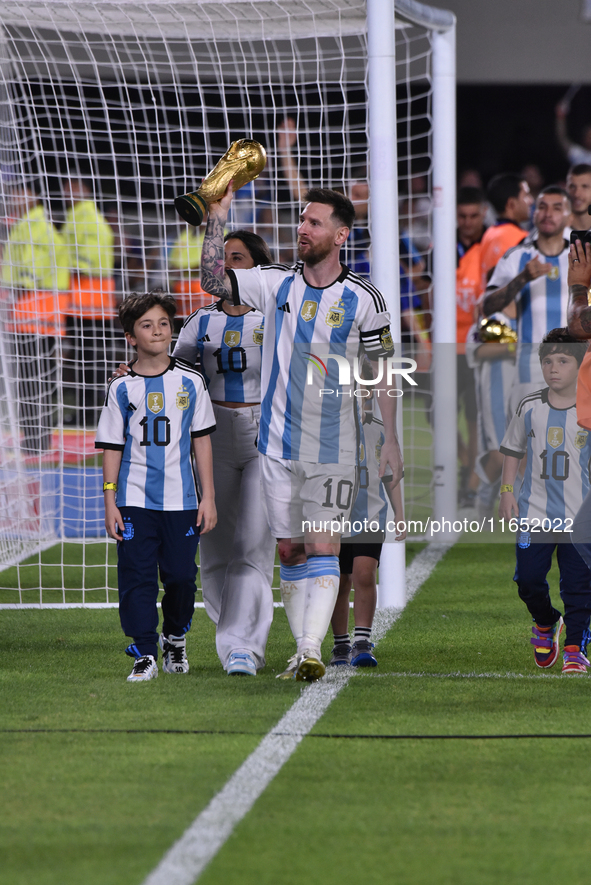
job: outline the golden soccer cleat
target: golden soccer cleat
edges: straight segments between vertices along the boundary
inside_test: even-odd
[[[232,143],[215,167],[206,177],[197,191],[180,196],[175,199],[175,206],[179,214],[190,224],[196,226],[200,225],[210,203],[219,201],[224,195],[230,182],[234,192],[259,176],[266,164],[266,151],[260,143],[250,139],[241,139]]]
[[[326,671],[325,665],[322,662],[313,652],[306,651],[301,654],[295,677],[297,681],[302,681],[313,682],[318,680],[324,676]]]
[[[298,664],[298,655],[296,654],[289,658],[287,664],[287,668],[276,676],[277,679],[288,680],[294,679],[295,677]]]

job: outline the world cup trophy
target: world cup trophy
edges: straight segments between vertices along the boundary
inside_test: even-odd
[[[483,318],[480,322],[478,332],[480,341],[487,343],[493,342],[496,343],[516,343],[518,339],[517,333],[509,326],[503,322],[493,318]]]
[[[266,151],[260,143],[249,139],[241,139],[232,143],[215,167],[206,177],[197,191],[180,196],[175,199],[175,207],[184,220],[196,227],[200,225],[210,203],[220,200],[226,192],[228,185],[232,180],[232,190],[235,192],[249,182],[257,178],[266,166]]]

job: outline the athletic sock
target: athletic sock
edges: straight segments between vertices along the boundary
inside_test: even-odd
[[[304,612],[308,570],[308,564],[306,562],[296,565],[280,565],[280,592],[287,618],[296,643],[300,642],[303,632]]]
[[[335,646],[342,645],[351,645],[350,635],[348,632],[344,634],[333,634],[334,644]]]
[[[311,650],[320,656],[321,644],[326,635],[333,614],[339,587],[340,573],[338,555],[313,555],[308,557],[308,575],[306,588],[302,638],[298,645],[298,651]]]
[[[371,631],[372,627],[358,627],[356,624],[354,631],[354,642],[361,641],[370,641]]]

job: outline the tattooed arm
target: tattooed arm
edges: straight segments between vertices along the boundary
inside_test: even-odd
[[[579,240],[576,245],[570,245],[568,280],[569,288],[568,330],[574,337],[584,339],[591,338],[591,308],[588,297],[589,288],[591,281],[591,246],[587,243],[584,248]]]
[[[232,198],[231,181],[226,192],[219,202],[211,203],[209,207],[208,220],[202,250],[200,274],[200,283],[204,291],[214,296],[218,296],[227,301],[233,302],[232,288],[229,276],[225,273],[224,246],[224,229]]]
[[[548,263],[541,263],[536,255],[525,266],[523,270],[511,281],[505,286],[490,292],[485,293],[483,301],[483,312],[485,316],[489,316],[498,311],[502,311],[512,302],[513,302],[521,290],[526,284],[550,271],[553,266]]]

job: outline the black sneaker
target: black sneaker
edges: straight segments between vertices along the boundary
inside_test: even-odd
[[[336,645],[333,648],[331,658],[329,662],[329,666],[348,666],[351,664],[352,648],[350,644],[346,643],[342,644]]]
[[[374,644],[366,640],[358,640],[353,644],[350,664],[355,667],[377,667],[377,660],[373,652]]]

